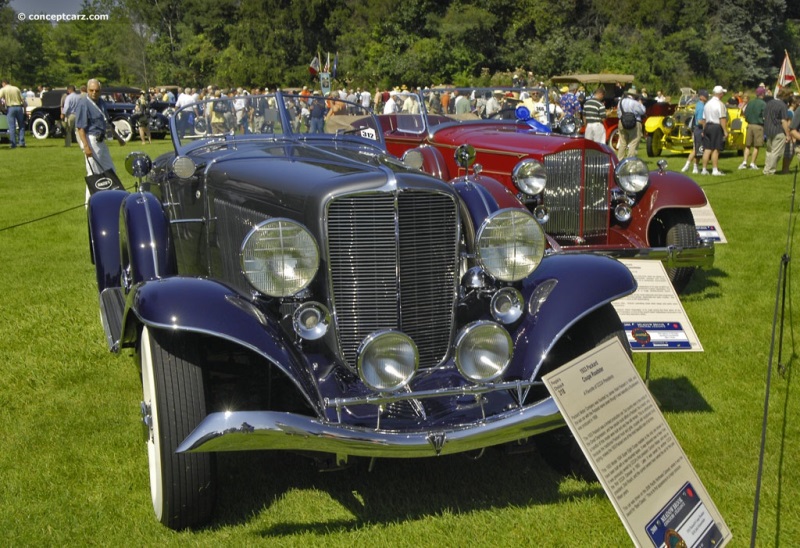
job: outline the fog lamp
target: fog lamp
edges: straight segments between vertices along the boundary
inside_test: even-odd
[[[417,347],[411,338],[403,333],[396,331],[387,330],[373,333],[363,340],[357,352],[357,367],[359,376],[364,384],[374,390],[382,392],[390,392],[398,390],[409,383],[418,367],[419,357]]]
[[[457,337],[455,358],[456,366],[463,376],[473,382],[487,382],[495,379],[502,375],[510,363],[513,353],[513,345],[511,337],[505,329],[497,323],[485,321],[478,321],[470,324],[463,328]]]

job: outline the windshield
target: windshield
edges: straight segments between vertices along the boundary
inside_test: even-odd
[[[255,136],[279,135],[297,138],[334,138],[345,135],[370,141],[372,145],[383,147],[382,134],[378,123],[370,109],[333,97],[292,95],[279,92],[265,95],[224,96],[192,103],[177,109],[171,119],[171,130],[176,147],[180,148],[200,139],[214,138],[235,139],[251,139]]]

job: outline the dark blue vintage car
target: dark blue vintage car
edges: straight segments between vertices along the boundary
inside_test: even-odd
[[[611,301],[635,291],[636,283],[624,265],[606,256],[552,254],[538,221],[501,183],[469,170],[475,150],[464,146],[456,151],[463,173],[447,182],[411,168],[386,153],[381,129],[372,113],[337,101],[280,94],[247,98],[247,111],[262,133],[243,134],[223,115],[230,106],[224,99],[184,107],[172,119],[173,152],[152,161],[142,153],[131,153],[126,162],[130,173],[144,179],[134,193],[113,189],[96,193],[88,204],[91,253],[96,269],[102,320],[110,350],[134,349],[143,384],[141,415],[146,431],[152,498],[158,520],[175,529],[198,526],[211,518],[215,496],[215,452],[266,449],[295,451],[338,466],[358,457],[417,458],[473,451],[536,437],[551,444],[564,439],[564,421],[541,381],[542,375],[610,338],[627,341]]]

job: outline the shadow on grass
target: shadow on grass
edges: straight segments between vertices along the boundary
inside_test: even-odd
[[[697,268],[693,274],[689,283],[679,296],[683,299],[688,298],[695,300],[700,300],[716,299],[722,297],[719,280],[729,277],[726,271],[713,267],[711,268]]]
[[[691,382],[686,376],[675,378],[660,378],[650,381],[649,388],[653,396],[659,403],[660,409],[664,412],[713,412],[713,409]]]
[[[564,476],[557,473],[535,452],[508,454],[499,449],[491,449],[478,460],[461,455],[416,459],[379,459],[369,472],[369,459],[362,459],[346,470],[327,473],[318,472],[312,460],[287,453],[243,453],[219,454],[218,459],[221,485],[212,529],[247,523],[257,513],[266,512],[291,490],[320,490],[353,514],[352,519],[325,519],[325,514],[309,512],[314,518],[275,524],[259,532],[265,538],[282,537],[305,533],[324,534],[356,530],[371,524],[389,524],[443,514],[457,514],[486,509],[558,503],[566,496],[559,492],[559,485]],[[605,496],[600,483],[590,483],[577,495],[588,497]],[[573,491],[568,497],[576,498]]]

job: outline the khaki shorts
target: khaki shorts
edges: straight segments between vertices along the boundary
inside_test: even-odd
[[[747,147],[752,147],[759,148],[764,145],[764,130],[763,126],[759,125],[754,125],[752,124],[747,126],[747,130],[746,134],[745,145]]]

